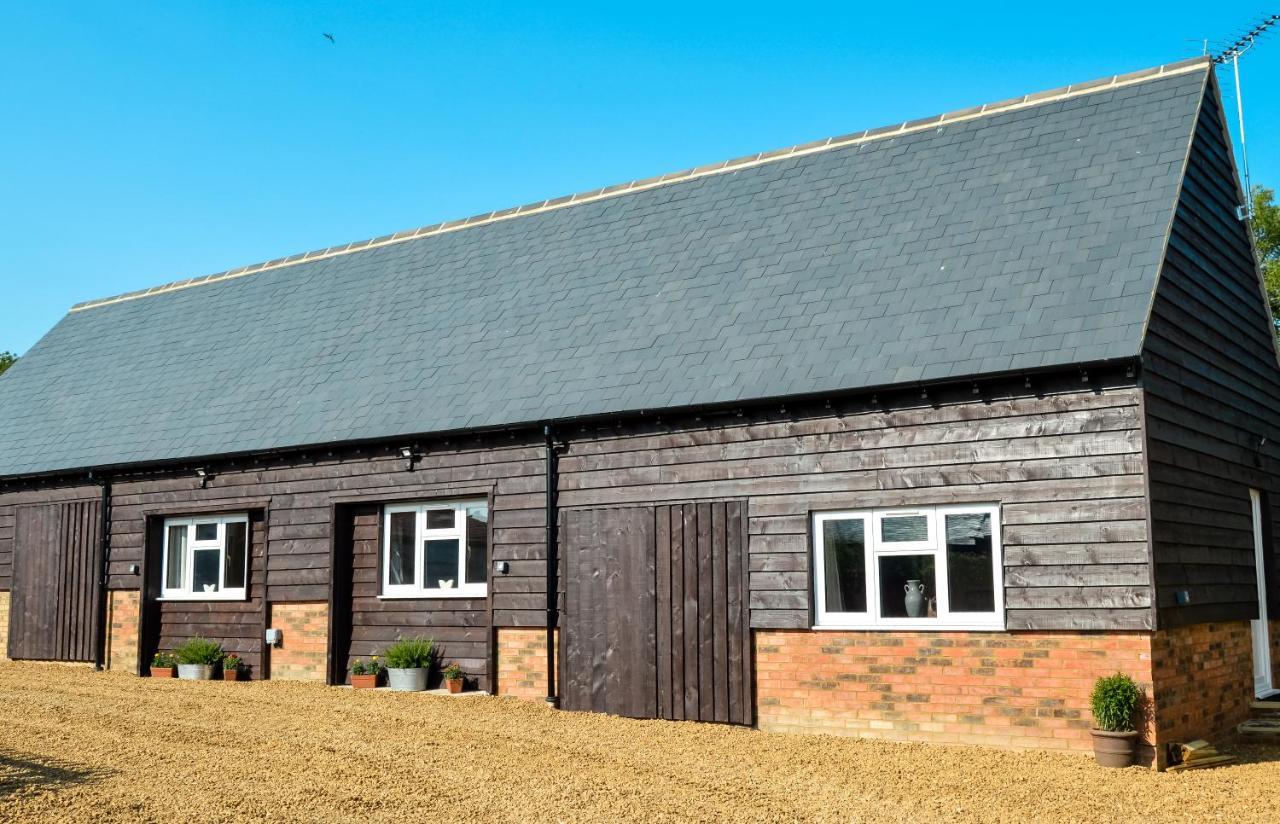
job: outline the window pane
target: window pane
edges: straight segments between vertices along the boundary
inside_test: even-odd
[[[452,589],[458,585],[459,543],[458,539],[426,540],[424,545],[425,563],[425,576],[423,587],[428,588]]]
[[[915,618],[936,617],[935,561],[932,555],[886,555],[878,557],[880,585],[880,614],[886,618]]]
[[[488,529],[488,519],[487,504],[466,506],[466,547],[465,574],[467,583],[485,583],[487,578],[488,555],[487,551]]]
[[[829,520],[823,523],[824,579],[825,608],[829,612],[865,612],[867,595],[865,559],[865,522],[861,519]]]
[[[247,524],[242,522],[232,522],[225,525],[225,557],[224,584],[226,588],[243,588],[245,584],[247,548]]]
[[[202,593],[213,593],[218,591],[219,567],[221,552],[217,549],[196,550],[193,554],[193,592],[197,594]]]
[[[894,516],[881,519],[881,540],[885,542],[922,542],[928,540],[927,516],[923,515],[910,515],[908,516]]]
[[[168,535],[165,589],[180,589],[183,585],[185,574],[186,552],[188,529],[186,525],[176,526],[168,526]]]
[[[390,531],[387,565],[387,580],[390,585],[410,585],[414,584],[415,568],[415,546],[416,512],[397,512],[390,514]]]
[[[993,570],[993,550],[991,516],[986,513],[946,515],[947,580],[950,612],[993,612],[995,608]]]
[[[434,510],[428,510],[426,514],[427,523],[426,525],[427,529],[453,529],[455,526],[455,511],[452,509]]]
[[[217,531],[218,525],[215,523],[201,523],[196,525],[195,530],[196,532],[195,541],[212,541],[217,540]]]

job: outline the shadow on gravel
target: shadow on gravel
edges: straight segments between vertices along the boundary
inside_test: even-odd
[[[71,786],[88,783],[100,779],[105,774],[101,771],[96,771],[74,764],[47,759],[39,761],[23,758],[12,753],[0,751],[0,798],[40,791],[55,791]]]

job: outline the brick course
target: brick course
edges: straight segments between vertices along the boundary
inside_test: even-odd
[[[1128,673],[1150,694],[1152,682],[1151,640],[1148,633],[998,632],[894,632],[760,631],[755,632],[758,722],[761,730],[819,732],[896,740],[985,745],[1008,748],[1090,751],[1088,695],[1096,678],[1120,671]],[[1148,724],[1143,738],[1154,741],[1154,730]],[[1150,763],[1154,754],[1149,745],[1143,758]]]
[[[283,680],[326,681],[328,606],[325,602],[274,604],[270,606],[270,627],[282,630],[282,645],[270,649],[270,678]]]
[[[0,662],[9,660],[7,655],[8,645],[9,615],[10,605],[10,593],[7,591],[0,591]]]
[[[125,590],[114,590],[109,593],[107,622],[109,629],[106,640],[105,665],[107,669],[137,673],[138,665],[139,616],[140,592]]]
[[[546,629],[528,629],[502,628],[497,630],[497,694],[535,701],[545,701],[547,685],[546,658]]]
[[[1249,620],[1197,625],[1155,633],[1153,640],[1153,668],[1156,687],[1154,695],[1160,743],[1204,738],[1217,743],[1233,736],[1235,726],[1249,717],[1249,706],[1254,697],[1253,680],[1252,631]]]

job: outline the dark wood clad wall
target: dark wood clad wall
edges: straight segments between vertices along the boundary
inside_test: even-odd
[[[1249,487],[1267,491],[1273,520],[1280,495],[1276,475],[1280,460],[1276,415],[1280,405],[1280,377],[1266,305],[1257,276],[1245,224],[1235,218],[1235,207],[1242,202],[1223,127],[1223,112],[1215,88],[1205,98],[1151,316],[1145,348],[1143,378],[1150,461],[1153,549],[1161,626],[1172,627],[1205,621],[1256,618],[1256,584]],[[1271,573],[1272,604],[1280,581]],[[1187,592],[1188,603],[1178,604],[1178,593]]]
[[[767,421],[748,423],[754,416],[710,419],[697,428],[672,429],[653,424],[646,433],[575,434],[560,461],[560,504],[563,508],[740,498],[748,502],[751,623],[756,628],[811,627],[810,594],[809,513],[820,510],[989,502],[1002,503],[1007,624],[1010,629],[1138,629],[1153,625],[1138,391],[1120,384],[1103,390],[1072,373],[1005,397],[985,397],[966,386],[922,400],[917,389],[909,406],[885,411],[869,408],[798,421],[774,406]]]
[[[191,637],[199,636],[218,641],[225,651],[237,653],[249,668],[250,677],[254,680],[265,677],[263,662],[263,635],[265,627],[265,589],[266,529],[262,510],[250,511],[250,553],[247,601],[167,601],[159,604],[157,649],[171,650]],[[142,649],[143,658],[148,662],[156,649]],[[160,564],[158,546],[152,563]]]
[[[396,638],[427,637],[435,640],[442,662],[458,662],[470,678],[474,678],[482,689],[489,689],[488,654],[490,626],[486,599],[379,599],[380,506],[364,505],[350,508],[341,515],[352,519],[352,555],[345,561],[351,565],[350,589],[338,603],[339,610],[350,604],[349,646],[337,650],[348,668],[354,658],[381,654]]]
[[[44,487],[26,492],[14,491],[0,492],[0,591],[9,591],[11,586],[17,506],[25,504],[35,504],[82,500],[100,500],[100,487],[90,484],[74,484],[52,487]]]

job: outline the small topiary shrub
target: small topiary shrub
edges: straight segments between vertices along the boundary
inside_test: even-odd
[[[429,668],[434,659],[435,649],[433,640],[419,637],[411,639],[401,639],[390,645],[384,653],[387,668],[398,669]]]
[[[1122,673],[1100,678],[1096,681],[1090,697],[1092,712],[1097,729],[1109,732],[1134,732],[1133,720],[1142,696],[1141,690],[1132,678]]]
[[[198,636],[189,639],[177,647],[174,651],[178,664],[195,665],[219,665],[225,656],[221,646],[217,642]]]

